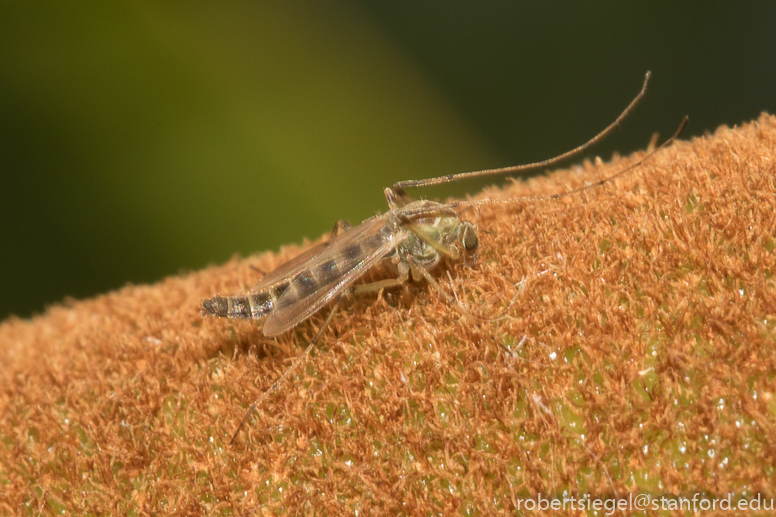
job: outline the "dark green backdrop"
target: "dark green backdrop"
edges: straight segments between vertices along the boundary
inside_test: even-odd
[[[317,238],[341,216],[355,223],[385,208],[381,189],[397,180],[521,163],[546,158],[583,142],[611,121],[637,92],[646,69],[654,74],[648,97],[620,131],[594,151],[603,157],[644,147],[655,130],[668,136],[686,112],[691,118],[687,137],[756,118],[762,110],[776,112],[776,11],[773,3],[649,2],[473,2],[431,1],[244,2],[166,1],[105,2],[76,0],[68,2],[0,1],[0,319],[12,313],[26,317],[67,296],[81,298],[132,283],[152,282],[167,275],[308,238]],[[481,183],[430,192],[437,197],[479,190]]]

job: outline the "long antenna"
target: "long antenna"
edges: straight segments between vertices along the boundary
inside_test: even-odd
[[[651,158],[658,152],[674,142],[679,136],[686,126],[689,119],[685,114],[674,134],[659,146],[647,154],[635,163],[622,170],[607,177],[581,187],[552,195],[526,196],[514,198],[499,198],[470,201],[453,202],[444,206],[452,208],[471,206],[479,206],[487,204],[506,204],[524,201],[533,201],[554,200],[573,195],[595,188],[603,184],[611,181],[640,166]]]
[[[420,207],[416,209],[403,211],[402,216],[409,219],[436,214],[441,211],[463,207],[472,207],[493,204],[509,204],[533,201],[544,201],[555,200],[580,193],[597,187],[615,179],[640,166],[651,158],[658,152],[674,142],[683,130],[688,122],[688,116],[684,116],[674,134],[659,146],[654,149],[632,165],[609,176],[587,185],[574,189],[550,195],[527,196],[504,198],[494,198],[466,201],[455,201],[441,205],[437,205],[429,207]]]
[[[395,183],[391,188],[396,195],[403,196],[405,188],[416,188],[458,181],[463,179],[500,174],[513,173],[540,168],[547,168],[563,160],[583,152],[610,134],[632,111],[645,94],[651,72],[647,71],[641,90],[614,122],[587,142],[576,148],[555,157],[542,161],[528,164],[447,175],[434,178],[417,180],[406,180]]]

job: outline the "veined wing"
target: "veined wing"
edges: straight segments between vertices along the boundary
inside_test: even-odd
[[[333,231],[332,236],[327,241],[320,243],[301,253],[297,256],[287,261],[268,273],[255,285],[251,289],[252,292],[258,292],[263,291],[280,283],[286,280],[290,281],[294,277],[301,271],[301,267],[314,257],[325,249],[338,237],[342,237],[345,233],[349,232],[352,228],[346,221],[340,220]]]
[[[265,290],[287,279],[289,281],[301,271],[301,267],[307,262],[327,248],[332,243],[328,242],[320,243],[301,253],[297,256],[287,261],[268,273],[255,285],[251,289],[252,292],[257,292]]]
[[[338,235],[327,247],[306,264],[294,278],[278,300],[275,308],[264,323],[263,332],[266,336],[274,336],[282,333],[308,318],[340,292],[349,286],[373,265],[391,251],[407,234],[403,229],[396,230],[386,217],[382,216],[369,219],[342,235]]]

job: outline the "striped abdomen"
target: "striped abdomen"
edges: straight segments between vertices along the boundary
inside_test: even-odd
[[[204,301],[203,304],[203,314],[208,315],[222,317],[250,319],[261,319],[267,317],[275,307],[277,299],[288,286],[287,283],[269,289],[257,292],[251,292],[233,296],[215,296]]]

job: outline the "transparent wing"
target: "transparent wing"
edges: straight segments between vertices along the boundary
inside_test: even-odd
[[[256,284],[251,289],[252,292],[259,292],[267,289],[275,285],[284,280],[292,278],[298,274],[306,263],[329,246],[336,236],[342,238],[345,234],[353,229],[345,220],[340,220],[335,227],[332,234],[334,236],[327,241],[316,245],[294,257],[268,273]]]
[[[294,257],[268,273],[255,285],[251,289],[252,292],[257,292],[265,290],[286,279],[295,276],[301,271],[301,267],[307,262],[328,247],[331,242],[324,242],[316,245]]]
[[[263,333],[267,336],[274,336],[282,333],[308,318],[340,292],[349,286],[373,265],[387,254],[407,235],[403,230],[396,231],[386,224],[387,220],[384,216],[369,219],[342,235],[338,235],[328,246],[310,260],[293,279],[289,286],[279,298],[275,309],[264,322]]]

